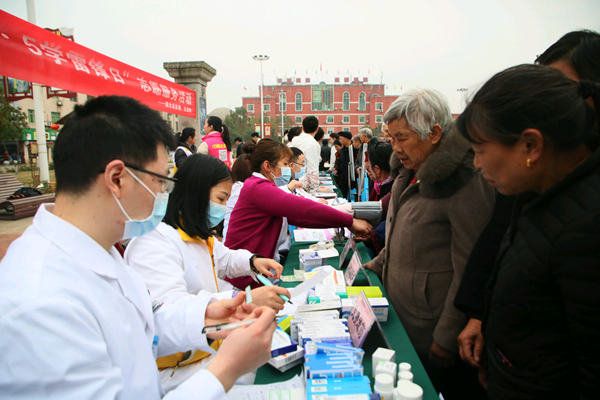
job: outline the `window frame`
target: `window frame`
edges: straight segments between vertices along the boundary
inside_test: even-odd
[[[347,111],[351,110],[350,109],[350,94],[349,92],[345,92],[343,93],[342,110]]]

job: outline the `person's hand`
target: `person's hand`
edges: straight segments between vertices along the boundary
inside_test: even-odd
[[[271,357],[271,346],[273,334],[276,328],[275,315],[274,311],[265,307],[256,308],[246,319],[259,318],[250,325],[232,330],[219,349],[216,356],[206,369],[212,373],[222,384],[226,392],[230,390],[237,379],[241,376],[255,370],[266,363]]]
[[[456,354],[450,352],[441,347],[438,343],[434,340],[430,349],[429,356],[429,360],[432,361],[435,366],[439,368],[446,368],[450,366],[455,364],[456,358]]]
[[[334,170],[334,176],[338,176],[338,170]]]
[[[291,295],[288,290],[282,287],[276,286],[264,286],[252,290],[253,303],[260,307],[265,306],[271,308],[276,311],[279,310],[283,310],[285,302],[279,295],[284,295],[291,299]]]
[[[328,205],[328,203],[326,199],[320,198],[322,199],[318,199],[317,202],[323,204]]]
[[[474,367],[480,368],[479,364],[484,348],[484,341],[481,330],[482,321],[472,318],[470,318],[466,326],[458,337],[460,355],[461,359]]]
[[[205,314],[205,326],[226,322],[234,322],[240,320],[242,320],[252,313],[257,306],[256,304],[245,304],[245,292],[239,292],[237,296],[231,299],[226,299],[208,304]],[[223,331],[214,333],[208,335],[209,338],[214,339],[221,339],[227,336],[230,331]]]
[[[254,260],[254,267],[262,274],[269,277],[274,277],[279,279],[283,270],[283,266],[274,260],[267,258],[260,258],[256,257]],[[270,269],[273,269],[277,272],[274,276]]]
[[[368,235],[370,236],[372,232],[372,227],[367,221],[358,219],[353,219],[353,223],[349,230],[356,235]]]
[[[363,265],[363,267],[366,269],[372,270],[371,261],[368,262]]]
[[[290,191],[293,191],[299,188],[302,188],[302,184],[301,182],[297,180],[292,180],[294,181],[290,181],[287,186]]]

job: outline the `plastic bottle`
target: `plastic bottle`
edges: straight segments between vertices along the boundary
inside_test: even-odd
[[[398,368],[398,372],[404,371],[411,372],[411,366],[409,363],[403,362],[401,363],[400,363]]]
[[[325,240],[323,236],[323,234],[319,234],[320,238],[319,237],[319,241],[317,244],[317,251],[322,251],[326,250],[326,244]]]
[[[423,400],[423,391],[421,387],[411,382],[405,380],[401,380],[398,384],[398,387],[394,390],[393,395],[394,400]]]
[[[398,381],[405,380],[410,381],[408,382],[413,382],[413,376],[412,372],[404,371],[400,371],[398,374]]]
[[[374,393],[380,395],[382,400],[392,400],[394,395],[393,379],[390,375],[384,374],[380,374],[376,376],[375,380]]]

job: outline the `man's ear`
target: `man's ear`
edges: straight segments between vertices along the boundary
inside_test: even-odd
[[[430,133],[430,139],[432,143],[432,144],[436,144],[441,140],[442,134],[442,129],[440,125],[438,124],[434,124]]]
[[[117,198],[121,198],[122,180],[123,176],[128,173],[122,160],[113,160],[107,165],[103,174],[104,176],[104,183],[109,191],[113,192]]]

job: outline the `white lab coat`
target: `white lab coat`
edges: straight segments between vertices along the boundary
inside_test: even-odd
[[[291,142],[290,147],[296,147],[303,151],[305,158],[305,162],[306,166],[305,169],[309,184],[311,188],[315,189],[319,186],[318,177],[321,147],[314,137],[306,133],[302,132],[299,136],[294,137]]]
[[[205,291],[212,293],[214,298],[221,299],[232,298],[235,294],[233,285],[222,279],[227,276],[232,277],[255,275],[250,269],[249,260],[253,254],[246,250],[230,250],[215,238],[213,252],[216,271],[214,271],[208,247],[200,243],[183,241],[177,230],[162,222],[155,230],[141,237],[132,239],[125,252],[125,261],[141,275],[150,293],[152,301],[166,304],[185,304],[203,301]],[[182,383],[199,370],[206,367],[213,357],[211,356],[194,363],[179,367],[171,378],[172,368],[166,368],[159,372],[164,391],[168,392]]]
[[[226,240],[226,236],[228,231],[231,214],[239,198],[240,193],[244,183],[239,181],[233,183],[230,196],[227,202],[227,209],[224,219],[223,240],[223,244]]]
[[[152,344],[155,334],[158,339],[157,355],[162,356],[194,348],[214,353],[201,333],[206,308],[213,297],[206,292],[201,301],[162,307],[153,315],[147,289],[137,273],[128,267],[115,249],[108,253],[96,242],[77,228],[52,214],[54,204],[43,204],[39,209],[30,228],[11,245],[0,266],[0,391],[2,398],[87,399],[160,399],[163,393],[159,380]],[[221,383],[208,370],[202,370],[167,395],[166,399],[202,398],[207,399],[227,399]]]

